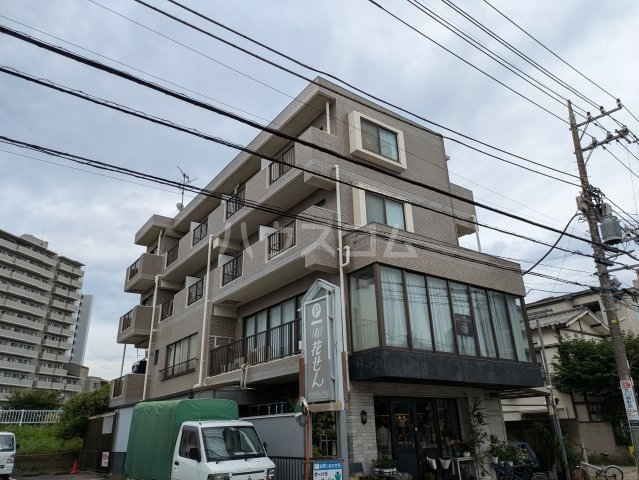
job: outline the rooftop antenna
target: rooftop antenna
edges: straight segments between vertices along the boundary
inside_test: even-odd
[[[178,211],[182,211],[182,210],[184,206],[184,194],[186,185],[188,185],[198,179],[191,179],[189,175],[182,170],[179,166],[176,166],[182,175],[183,179],[181,185],[181,201],[175,205]]]

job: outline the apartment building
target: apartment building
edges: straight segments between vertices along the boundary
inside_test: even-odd
[[[471,191],[450,183],[442,136],[319,77],[273,120],[270,132],[262,132],[207,185],[206,189],[173,217],[152,215],[135,235],[135,243],[147,249],[127,270],[123,290],[140,295],[137,304],[120,318],[117,342],[148,350],[146,367],[112,381],[110,406],[127,406],[143,399],[187,396],[234,398],[245,415],[286,411],[304,390],[301,345],[301,299],[318,278],[339,287],[343,304],[347,371],[346,399],[348,461],[362,462],[367,471],[373,458],[384,452],[397,458],[401,470],[420,478],[427,467],[426,459],[450,455],[450,441],[470,435],[470,405],[479,397],[488,415],[490,431],[505,439],[499,392],[542,386],[541,370],[534,357],[522,300],[524,289],[519,265],[458,246],[461,235],[475,234],[474,213]],[[376,430],[384,425],[388,435],[380,437]]]
[[[10,393],[19,389],[36,388],[57,390],[66,398],[82,390],[82,383],[79,377],[69,372],[70,355],[74,333],[78,323],[78,313],[83,277],[83,264],[49,250],[48,243],[31,235],[16,236],[0,229],[0,409]]]

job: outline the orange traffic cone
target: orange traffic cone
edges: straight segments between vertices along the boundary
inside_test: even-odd
[[[73,474],[77,474],[79,470],[78,467],[78,461],[76,460],[74,460],[73,466],[71,472],[69,473]]]

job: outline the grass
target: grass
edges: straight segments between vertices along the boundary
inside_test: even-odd
[[[19,445],[18,455],[23,454],[33,454],[52,453],[79,450],[82,448],[83,439],[78,437],[67,440],[61,438],[57,436],[57,430],[55,425],[41,425],[37,426],[25,425],[20,426],[16,425],[1,425],[0,429],[14,433],[16,437],[16,441]]]

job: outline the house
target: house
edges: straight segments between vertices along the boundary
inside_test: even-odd
[[[126,271],[124,291],[140,295],[137,304],[119,319],[118,342],[148,350],[146,364],[112,382],[110,406],[125,407],[141,400],[186,396],[235,398],[243,415],[287,411],[304,389],[303,357],[300,346],[302,298],[319,279],[339,288],[343,309],[336,318],[344,326],[348,461],[362,462],[368,472],[372,460],[382,453],[393,454],[401,469],[419,478],[428,467],[424,459],[451,455],[451,440],[469,437],[471,406],[476,398],[482,402],[491,432],[505,438],[499,392],[542,386],[541,370],[535,359],[522,301],[524,290],[520,265],[459,246],[458,238],[475,232],[472,192],[450,182],[442,136],[319,77],[301,92],[271,123],[208,184],[204,190],[173,217],[152,215],[135,235],[135,243],[146,249]]]
[[[552,363],[555,359],[560,342],[574,338],[599,339],[609,336],[607,322],[599,293],[590,290],[586,290],[555,297],[551,297],[532,302],[526,306],[533,340],[539,361],[542,362],[542,349],[547,360],[549,373],[553,371]],[[625,423],[616,425],[604,420],[602,413],[606,399],[598,397],[560,391],[555,389],[553,395],[557,413],[562,425],[572,433],[573,441],[582,445],[591,451],[611,453],[621,456],[627,455],[627,450],[615,440],[614,428],[623,428]],[[502,406],[508,431],[511,436],[522,437],[518,432],[525,431],[529,425],[526,421],[544,420],[548,418],[549,407],[548,389],[536,389],[537,397],[532,390],[527,398],[503,399]],[[622,331],[635,333],[639,332],[639,306],[631,292],[620,291],[616,296],[616,305]]]
[[[58,254],[48,248],[48,243],[31,235],[16,236],[0,229],[0,408],[6,405],[7,396],[17,390],[34,388],[56,390],[65,398],[83,390],[83,378],[80,374],[80,366],[72,363],[75,336],[84,329],[83,322],[90,322],[89,310],[81,318],[78,314],[84,271],[80,262]],[[77,337],[84,340],[86,333]]]

